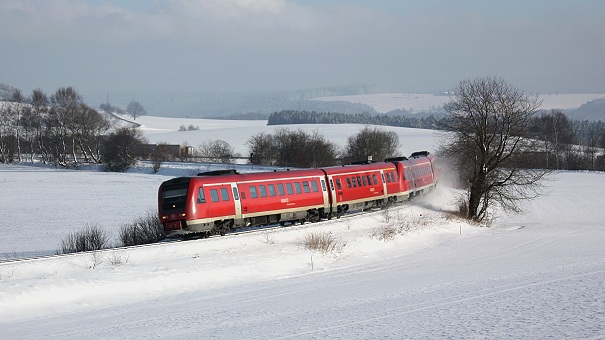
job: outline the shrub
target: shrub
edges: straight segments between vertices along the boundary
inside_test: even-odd
[[[324,253],[328,253],[340,250],[342,246],[332,235],[331,233],[318,233],[310,233],[305,236],[304,240],[304,244],[307,249],[315,251],[319,251]]]
[[[373,231],[372,236],[382,241],[386,241],[394,239],[398,232],[397,228],[394,228],[396,227],[390,225],[386,225],[378,228]]]
[[[108,135],[102,146],[102,157],[107,171],[118,172],[123,172],[135,165],[139,157],[141,146],[143,143],[142,134],[139,129],[124,127]]]
[[[165,233],[162,225],[156,213],[152,212],[148,212],[145,216],[135,219],[132,223],[121,226],[119,234],[119,239],[122,246],[129,246],[153,243],[157,242],[165,238]]]
[[[109,235],[102,229],[95,225],[87,225],[84,230],[77,231],[69,235],[66,239],[62,240],[59,252],[64,254],[69,253],[100,250],[106,248],[109,244]]]

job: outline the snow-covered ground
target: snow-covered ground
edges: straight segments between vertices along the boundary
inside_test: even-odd
[[[403,206],[366,215],[251,233],[184,242],[162,243],[144,247],[13,262],[0,262],[0,337],[7,339],[66,338],[137,339],[162,338],[206,339],[363,338],[448,338],[452,339],[519,338],[605,338],[605,234],[605,173],[565,172],[555,174],[544,195],[526,204],[526,215],[501,215],[490,227],[474,226],[450,216],[458,192],[443,184],[432,194]],[[34,254],[56,249],[61,238],[86,223],[95,223],[115,233],[116,225],[142,215],[148,209],[155,209],[158,183],[177,175],[197,172],[199,165],[168,165],[155,175],[139,168],[124,174],[46,169],[22,165],[0,165],[0,254]],[[302,244],[308,234],[329,232],[339,246],[328,254],[310,251]],[[390,240],[379,239],[390,227],[399,232]],[[434,144],[435,136],[426,133],[424,144]]]

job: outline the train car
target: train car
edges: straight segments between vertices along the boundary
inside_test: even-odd
[[[326,175],[329,185],[331,197],[330,216],[340,216],[345,213],[351,211],[363,210],[375,207],[384,206],[395,199],[401,189],[397,179],[396,168],[392,163],[375,163],[335,167],[321,168]]]
[[[434,156],[427,151],[413,152],[409,158],[405,157],[390,158],[384,161],[391,162],[397,167],[397,171],[400,177],[401,184],[401,192],[400,196],[410,198],[421,194],[428,190],[434,189],[437,184],[438,180],[436,168],[434,162]]]
[[[434,165],[434,156],[426,151],[422,151],[418,152],[412,153],[409,159],[412,164],[411,168],[414,178],[414,187],[415,195],[421,194],[426,191],[434,189],[438,181],[436,169]]]
[[[316,221],[323,217],[329,206],[329,198],[324,173],[316,168],[311,170],[303,170],[240,174],[235,171],[224,171],[204,173],[194,177],[178,177],[162,183],[158,193],[160,219],[168,236],[191,234],[200,234],[204,236],[215,234],[224,234],[233,228],[296,221]]]
[[[319,221],[324,215],[329,206],[329,196],[323,172],[318,169],[282,171],[264,173],[253,173],[241,175],[241,179],[237,183],[241,196],[242,214],[243,222],[235,226],[251,226],[275,223],[282,223],[296,221]]]

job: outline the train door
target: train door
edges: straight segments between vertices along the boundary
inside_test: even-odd
[[[239,227],[243,225],[242,212],[242,206],[237,184],[233,182],[231,183],[230,183],[233,195],[234,200],[235,214],[234,222],[236,227]]]
[[[327,189],[325,180],[322,178],[320,178],[321,188],[322,186],[322,192],[324,204],[324,211],[329,212],[331,211],[331,203],[330,196]]]
[[[383,192],[385,193],[385,197],[389,194],[387,188],[387,183],[386,185],[384,170],[381,169],[380,172],[380,177],[382,181]]]
[[[331,176],[328,176],[329,182],[329,187],[332,204],[331,208],[331,212],[337,212],[338,201],[338,197],[336,192],[334,183],[333,176],[329,175]]]

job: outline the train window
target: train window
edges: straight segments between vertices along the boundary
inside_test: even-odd
[[[259,185],[260,198],[261,197],[265,197],[267,196],[266,187],[263,185]]]
[[[278,194],[281,196],[285,195],[284,188],[283,184],[282,183],[278,183],[280,184],[277,184]]]
[[[384,173],[381,173],[382,182],[384,185],[385,181]]]
[[[413,173],[411,168],[407,168],[406,171],[406,175],[407,173],[406,178],[409,180],[414,178]]]
[[[362,185],[361,179],[360,176],[357,176],[357,183],[360,188]]]
[[[389,184],[391,181],[391,180],[389,175],[387,172],[386,176],[386,180]]]
[[[309,193],[310,191],[310,186],[308,181],[304,181],[302,182],[303,188],[305,193]]]
[[[367,184],[366,178],[367,177],[363,176],[362,177],[363,186],[367,186],[368,182]]]
[[[275,186],[273,184],[269,184],[268,187],[270,197],[271,196],[276,196]]]
[[[392,171],[390,174],[391,180],[392,182],[396,182],[396,178],[394,173]]]
[[[318,186],[316,181],[311,181],[312,190],[315,192],[318,192],[319,191]]]
[[[210,189],[211,198],[212,202],[219,202],[218,190],[216,189]]]
[[[372,177],[374,185],[375,185],[379,184],[377,182],[377,178],[375,174],[373,174]]]
[[[330,184],[331,190],[334,190],[334,184],[333,179],[330,179]]]
[[[297,194],[301,194],[302,192],[302,190],[300,182],[294,182],[295,188]]]
[[[251,198],[257,198],[258,196],[256,186],[250,186],[250,192]]]
[[[326,189],[327,191],[325,181],[322,179],[321,181],[322,189],[325,193]]]
[[[287,193],[290,195],[294,194],[293,193],[293,188],[292,183],[286,183],[286,185]]]
[[[229,201],[229,199],[228,190],[226,188],[222,188],[220,189],[221,195],[221,197],[223,201]]]
[[[352,184],[351,186],[351,182],[350,178],[346,178],[347,183],[347,187],[350,188],[351,188]]]
[[[201,186],[198,191],[197,203],[206,203],[206,201],[203,189]]]
[[[342,187],[340,179],[336,179],[336,183],[338,190],[342,190]]]
[[[370,175],[367,175],[367,179],[368,185],[372,185],[372,181]]]

